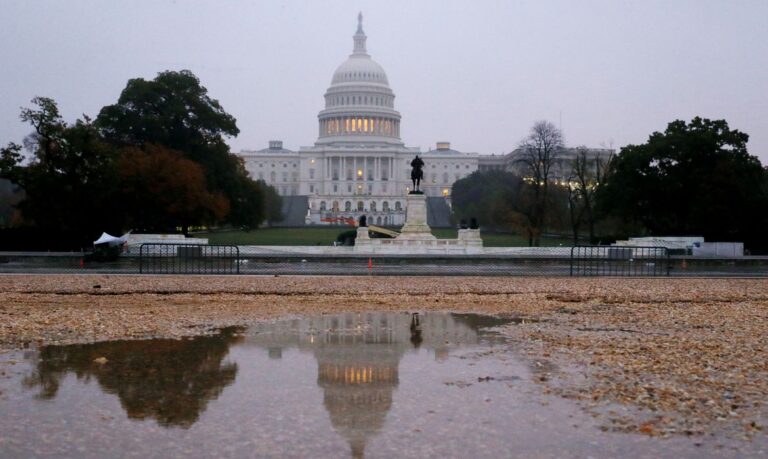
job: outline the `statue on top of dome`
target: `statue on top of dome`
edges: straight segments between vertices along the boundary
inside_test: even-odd
[[[424,194],[419,188],[420,186],[420,182],[423,178],[423,171],[422,169],[425,163],[417,154],[411,163],[412,169],[411,173],[411,177],[413,184],[413,190],[408,194]]]

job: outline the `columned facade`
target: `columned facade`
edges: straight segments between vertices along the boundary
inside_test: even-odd
[[[308,197],[306,224],[348,224],[349,220],[366,215],[370,224],[397,226],[404,224],[406,196],[411,186],[410,163],[416,154],[422,156],[426,164],[422,188],[428,196],[449,198],[452,183],[477,170],[478,158],[476,153],[462,153],[451,149],[448,143],[440,143],[436,149],[422,153],[419,148],[406,147],[400,137],[401,114],[395,110],[395,95],[390,87],[385,71],[367,52],[367,39],[362,26],[362,15],[358,15],[358,29],[353,37],[353,53],[334,72],[331,83],[324,96],[325,106],[318,114],[318,137],[315,145],[294,151],[282,148],[282,142],[272,141],[268,149],[241,152],[247,169],[253,178],[275,186],[282,196],[300,195]]]

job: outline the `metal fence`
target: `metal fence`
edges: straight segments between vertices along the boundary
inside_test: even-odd
[[[671,267],[669,253],[666,247],[597,246],[575,246],[571,248],[570,265],[570,276],[669,276]]]
[[[85,253],[77,252],[58,253],[0,252],[0,273],[30,273],[209,274],[375,276],[405,275],[410,276],[546,276],[573,277],[590,276],[768,277],[768,257],[749,257],[708,259],[704,258],[671,256],[661,248],[611,247],[607,246],[548,249],[542,248],[527,248],[516,255],[498,254],[433,255],[427,254],[395,255],[362,255],[351,250],[330,254],[289,253],[280,249],[211,245],[149,243],[121,255],[115,261],[101,261]]]
[[[139,273],[146,274],[240,274],[240,252],[238,246],[224,245],[180,244],[154,243],[145,243],[140,246],[139,255]]]

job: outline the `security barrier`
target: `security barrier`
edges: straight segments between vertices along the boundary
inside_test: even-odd
[[[238,246],[225,245],[146,243],[140,246],[139,257],[139,273],[146,274],[240,274],[240,252]]]
[[[670,276],[670,261],[668,249],[664,247],[597,246],[575,246],[571,248],[570,267],[570,276]]]

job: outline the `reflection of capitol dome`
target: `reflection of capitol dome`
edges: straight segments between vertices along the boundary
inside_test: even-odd
[[[375,313],[370,312],[316,316],[253,326],[247,341],[267,348],[271,356],[284,347],[296,346],[300,349],[313,352],[318,364],[317,385],[323,389],[323,403],[334,429],[349,442],[352,457],[364,457],[365,444],[383,428],[388,413],[393,403],[393,394],[399,383],[399,363],[405,353],[415,347],[412,343],[411,315],[406,313]],[[463,345],[477,343],[478,337],[471,324],[454,315],[428,313],[420,316],[420,347],[434,352],[437,359],[447,351],[447,345]]]
[[[366,49],[366,37],[362,27],[362,13],[358,17],[358,29],[353,37],[354,43],[353,52],[346,61],[339,66],[334,73],[331,84],[325,95],[325,109],[319,113],[319,137],[316,145],[356,142],[402,144],[400,140],[400,115],[394,108],[394,93],[390,88],[386,74],[383,68],[371,58]]]

